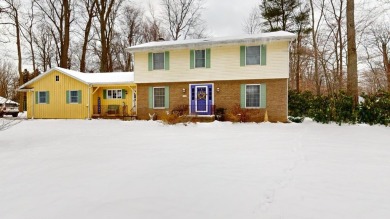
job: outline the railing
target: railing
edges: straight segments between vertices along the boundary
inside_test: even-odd
[[[130,116],[135,115],[135,108],[131,108],[129,112],[128,107],[126,104],[125,106],[121,105],[94,105],[93,108],[93,114],[99,116],[103,117],[110,116]]]

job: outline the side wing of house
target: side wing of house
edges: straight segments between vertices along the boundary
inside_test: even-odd
[[[88,118],[91,109],[88,107],[91,100],[89,93],[89,89],[88,85],[73,78],[54,69],[45,74],[45,75],[27,86],[25,89],[32,89],[27,92],[27,117],[30,118],[77,119],[83,119]]]

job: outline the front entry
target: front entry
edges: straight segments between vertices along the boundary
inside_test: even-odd
[[[191,91],[191,95],[190,100],[191,98],[190,104],[191,114],[202,115],[209,115],[213,114],[213,88],[212,84],[200,84],[198,85],[190,85]]]

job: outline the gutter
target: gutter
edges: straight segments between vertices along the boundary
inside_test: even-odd
[[[266,43],[280,41],[288,41],[290,42],[296,39],[296,36],[269,36],[271,37],[257,38],[253,38],[239,39],[235,39],[223,41],[214,41],[211,39],[205,39],[202,41],[187,43],[184,39],[181,44],[176,41],[172,41],[172,44],[163,44],[158,45],[142,46],[141,45],[127,48],[124,50],[130,53],[139,52],[172,49],[184,49],[188,48],[189,49],[202,47],[203,48],[215,46],[233,45],[237,45],[253,43]]]

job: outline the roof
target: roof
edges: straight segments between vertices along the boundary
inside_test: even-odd
[[[15,104],[19,105],[20,104],[16,102],[5,98],[1,96],[0,97],[0,104],[9,103]]]
[[[226,45],[236,44],[257,43],[264,43],[274,41],[291,41],[296,39],[296,34],[284,31],[278,31],[276,32],[271,32],[258,34],[244,35],[240,36],[220,37],[200,39],[181,40],[173,41],[156,41],[138,45],[130,47],[126,49],[129,52],[136,52],[156,50],[171,49],[191,48],[198,47],[217,46]]]
[[[134,83],[134,73],[132,72],[118,72],[96,73],[83,73],[76,71],[71,70],[58,67],[56,67],[49,70],[30,81],[22,85],[19,89],[22,89],[28,85],[32,84],[33,83],[46,75],[55,70],[75,79],[83,83],[91,85],[98,85],[119,84],[123,84]]]

